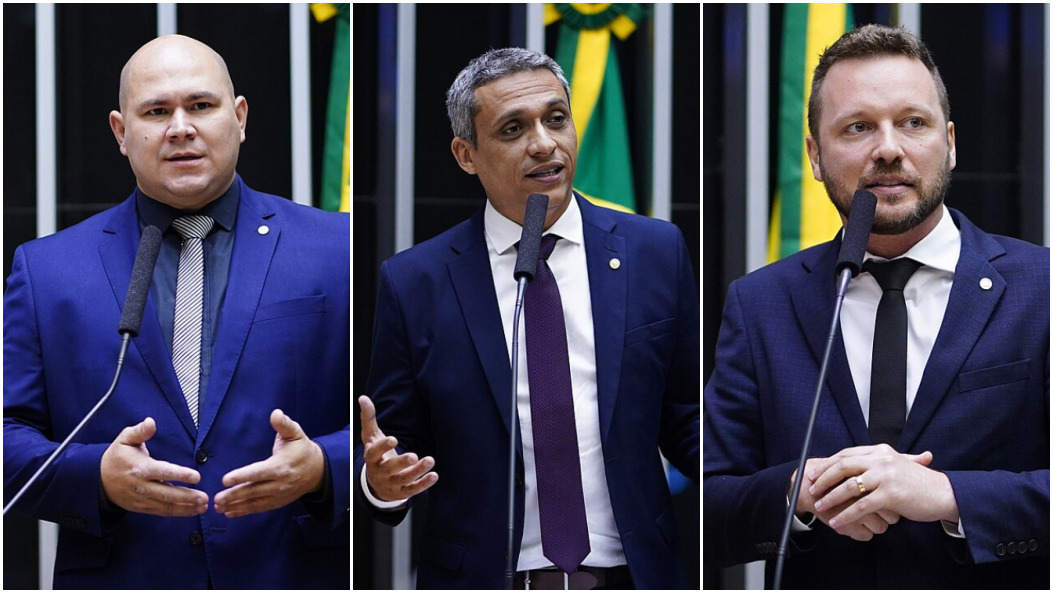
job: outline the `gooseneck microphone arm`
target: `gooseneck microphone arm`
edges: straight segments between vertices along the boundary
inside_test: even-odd
[[[131,338],[137,336],[140,330],[144,307],[161,242],[161,234],[157,227],[147,226],[143,231],[133,268],[118,330],[122,338],[114,377],[108,390],[89,412],[51,454],[9,502],[3,508],[2,515],[5,516],[39,478],[65,450],[73,440],[91,420],[114,392],[121,374],[127,349]]]
[[[506,589],[512,589],[516,572],[514,558],[515,506],[515,495],[516,441],[517,437],[518,421],[517,399],[519,355],[518,327],[527,285],[535,276],[541,239],[549,200],[549,196],[544,194],[529,194],[527,201],[521,239],[518,245],[514,276],[518,284],[517,295],[513,317],[511,363],[512,372],[508,477],[508,532],[506,552]]]
[[[835,307],[815,389],[811,411],[798,463],[777,552],[777,559],[773,582],[773,589],[780,590],[789,537],[803,479],[804,468],[810,448],[822,390],[832,349],[840,319],[840,313],[849,282],[860,271],[873,222],[877,198],[873,193],[865,190],[857,190],[854,196],[849,218],[845,230],[836,270],[839,276]]]

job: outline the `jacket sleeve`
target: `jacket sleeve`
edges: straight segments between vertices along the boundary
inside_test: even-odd
[[[55,434],[50,419],[44,354],[38,329],[38,311],[27,250],[21,247],[16,250],[4,298],[3,340],[4,398],[4,496],[5,506],[57,448],[64,435]],[[52,522],[99,536],[104,529],[101,506],[100,460],[108,444],[87,444],[72,443],[13,508],[38,519]]]
[[[715,369],[704,390],[703,417],[704,458],[703,463],[703,557],[707,564],[725,566],[774,557],[787,509],[786,494],[796,461],[768,467],[764,449],[765,436],[761,413],[760,394],[746,326],[747,313],[742,310],[736,284],[730,287],[717,345]],[[808,549],[811,533],[791,534],[790,551]]]

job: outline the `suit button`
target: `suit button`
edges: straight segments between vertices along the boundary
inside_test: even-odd
[[[208,456],[207,452],[202,449],[196,453],[195,461],[200,464],[204,464],[208,460],[209,456]]]
[[[1036,551],[1038,547],[1038,544],[1036,540],[1033,539],[1028,542],[1028,550],[1032,552]]]
[[[1000,557],[1004,556],[1006,552],[1006,548],[1004,544],[1000,543],[996,545],[995,551],[996,555]]]
[[[524,478],[522,473],[517,472],[515,478],[515,483],[518,488],[524,488],[525,486]]]
[[[1018,553],[1023,554],[1027,552],[1028,551],[1027,542],[1022,541],[1017,544]]]
[[[1009,542],[1007,546],[1006,545],[1007,551],[1010,555],[1015,555],[1016,553],[1017,547],[1015,542]]]
[[[203,542],[203,538],[202,534],[198,531],[194,531],[190,533],[189,538],[188,538],[190,545],[195,546],[201,546]]]

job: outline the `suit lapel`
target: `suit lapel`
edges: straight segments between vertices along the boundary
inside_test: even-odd
[[[789,288],[797,323],[805,337],[818,369],[826,349],[831,319],[836,305],[837,281],[834,272],[841,243],[840,237],[822,247],[814,250],[802,262],[804,273],[812,277],[804,278]],[[870,437],[861,409],[844,346],[844,340],[838,324],[825,379],[825,387],[835,402],[847,427],[856,444],[870,444]],[[821,397],[828,397],[825,392]],[[811,407],[811,400],[806,404]]]
[[[506,430],[510,428],[512,376],[504,330],[501,325],[501,315],[497,300],[483,228],[483,211],[480,210],[463,229],[462,233],[451,240],[451,248],[455,255],[446,263],[449,275],[472,341]]]
[[[581,211],[594,329],[597,393],[602,442],[606,442],[617,400],[624,342],[628,296],[627,289],[627,271],[639,262],[630,261],[624,237],[615,234],[616,222],[603,210],[598,208],[579,196],[577,200]],[[618,258],[621,265],[615,270],[609,263],[613,258]]]
[[[197,442],[203,441],[214,420],[228,389],[242,352],[262,294],[264,284],[281,231],[281,220],[275,217],[277,211],[268,207],[239,179],[241,186],[235,235],[226,291],[218,325],[210,378],[204,404],[200,412],[200,428]]]
[[[122,311],[141,233],[139,227],[134,196],[113,209],[110,219],[105,227],[99,249],[104,268],[118,306]],[[170,353],[165,343],[152,296],[148,294],[139,335],[132,340],[132,346],[138,353],[168,402],[176,412],[187,434],[192,437],[196,431],[172,365]]]
[[[925,368],[916,398],[906,421],[898,450],[908,452],[943,400],[969,354],[980,337],[1006,288],[1006,281],[989,262],[1005,254],[1003,247],[952,210],[952,217],[961,229],[961,250],[943,322]],[[981,288],[981,279],[988,279],[992,283],[988,289]]]

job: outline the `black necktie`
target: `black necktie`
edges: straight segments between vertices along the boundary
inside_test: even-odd
[[[886,443],[895,447],[902,432],[906,416],[906,393],[907,337],[908,321],[903,289],[909,278],[921,264],[908,258],[882,263],[867,260],[863,269],[875,277],[883,291],[876,315],[871,375],[869,430],[874,443]]]

